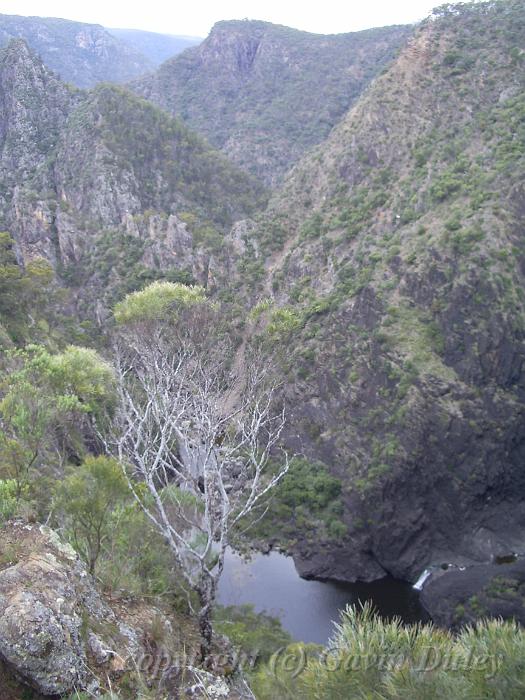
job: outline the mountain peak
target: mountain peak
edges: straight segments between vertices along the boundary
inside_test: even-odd
[[[262,32],[282,26],[262,20],[242,19],[239,20],[222,20],[215,23],[212,28],[209,36],[221,32],[241,32],[245,33]]]
[[[60,83],[57,77],[42,61],[23,38],[19,37],[10,40],[6,47],[0,51],[0,69],[4,100],[10,93],[22,95],[28,84],[35,90],[44,90],[46,85],[53,81],[57,87]]]
[[[15,60],[26,59],[37,60],[36,55],[31,50],[26,40],[21,37],[15,37],[10,39],[8,43],[3,49],[1,54],[3,59],[10,60]]]

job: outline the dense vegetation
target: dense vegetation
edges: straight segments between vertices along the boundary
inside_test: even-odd
[[[134,89],[177,116],[220,148],[238,165],[269,183],[277,184],[288,169],[310,148],[324,139],[329,132],[371,81],[387,64],[411,32],[411,28],[403,26],[369,30],[357,33],[326,36],[310,34],[266,22],[245,21],[219,22],[203,44],[169,60],[154,74],[132,85]]]

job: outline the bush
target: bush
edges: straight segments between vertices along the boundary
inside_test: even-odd
[[[159,320],[175,312],[179,309],[188,307],[196,303],[201,303],[205,301],[205,289],[200,286],[189,286],[182,284],[158,281],[152,283],[144,289],[130,294],[121,302],[115,306],[114,315],[118,324],[125,324],[143,321]]]
[[[0,523],[11,519],[16,513],[18,507],[17,492],[17,485],[15,479],[8,479],[6,480],[0,480]]]
[[[112,537],[105,541],[97,566],[98,577],[104,589],[110,593],[121,592],[136,595],[168,596],[173,603],[173,596],[180,592],[175,586],[176,579],[173,569],[172,557],[166,544],[147,519],[136,503],[127,503],[117,506],[111,513],[108,526],[112,533]]]
[[[368,604],[360,611],[350,606],[341,614],[341,621],[327,649],[321,652],[302,644],[293,645],[255,673],[252,685],[258,700],[338,700],[345,698],[376,700],[415,700],[438,698],[453,698],[457,700],[522,700],[525,686],[525,633],[516,622],[488,621],[480,622],[476,628],[467,627],[456,637],[431,625],[404,626],[398,619],[387,623],[375,615]]]
[[[289,335],[298,330],[301,324],[302,320],[298,313],[289,307],[281,307],[271,312],[266,330],[269,337],[274,340],[285,340]]]
[[[292,641],[291,635],[284,631],[278,618],[271,617],[265,613],[256,613],[251,605],[218,607],[214,616],[216,630],[227,636],[234,645],[251,658],[256,657],[257,663],[266,662],[278,649],[288,646]]]
[[[430,195],[433,200],[437,202],[442,202],[461,189],[462,185],[462,180],[455,174],[449,170],[440,175],[432,184],[430,188]]]
[[[57,486],[56,509],[64,515],[72,543],[87,564],[91,574],[95,574],[95,568],[103,547],[116,533],[111,524],[111,514],[119,503],[130,497],[128,484],[120,466],[113,458],[101,457],[88,457],[82,465],[71,470],[70,474]]]
[[[323,537],[338,540],[346,534],[346,526],[338,519],[343,510],[341,500],[341,482],[329,473],[325,465],[319,462],[311,462],[303,458],[294,458],[288,472],[276,488],[266,514],[251,532],[252,537],[269,538],[278,533],[282,543],[285,536],[294,537],[299,529],[303,528],[313,533],[321,531]]]

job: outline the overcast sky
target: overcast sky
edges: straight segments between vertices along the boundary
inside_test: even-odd
[[[414,22],[425,18],[434,6],[441,4],[443,0],[323,0],[316,2],[305,0],[209,0],[172,2],[164,0],[148,0],[144,2],[113,2],[106,0],[91,0],[79,3],[68,0],[1,0],[0,12],[4,14],[32,15],[64,18],[102,24],[108,27],[134,28],[160,32],[205,37],[216,21],[224,19],[261,19],[317,33],[339,33],[392,24]]]

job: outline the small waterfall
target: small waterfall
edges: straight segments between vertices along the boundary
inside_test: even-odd
[[[426,581],[431,575],[433,571],[433,569],[425,569],[413,586],[415,590],[421,591]]]

